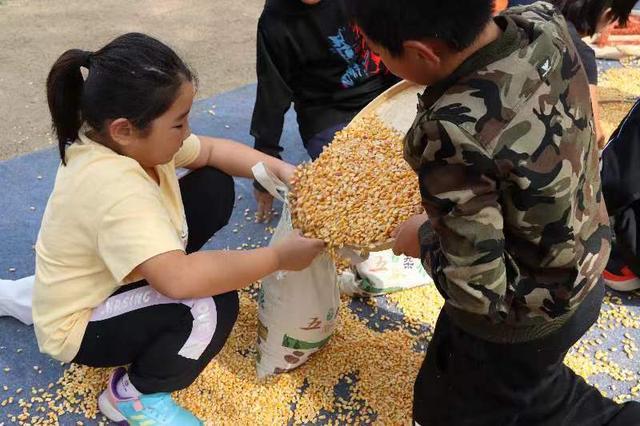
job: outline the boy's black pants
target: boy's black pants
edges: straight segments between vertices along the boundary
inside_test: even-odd
[[[143,393],[169,392],[189,386],[225,344],[238,315],[238,297],[236,291],[209,298],[181,301],[168,299],[154,290],[144,280],[121,288],[96,310],[86,330],[79,352],[73,362],[96,367],[111,367],[129,364],[129,377],[134,386]],[[235,196],[232,178],[220,171],[212,168],[202,168],[180,179],[180,185],[189,231],[187,253],[199,250],[215,232],[227,224],[233,208]]]
[[[614,425],[624,426],[640,425],[640,403],[636,402],[619,405],[608,399],[563,364],[566,353],[586,332],[597,319],[604,292],[604,285],[600,282],[574,314],[558,331],[537,340],[514,344],[500,344],[488,342],[467,333],[455,325],[444,310],[440,313],[432,340],[414,386],[414,421],[423,426],[553,426],[557,425],[576,426]]]

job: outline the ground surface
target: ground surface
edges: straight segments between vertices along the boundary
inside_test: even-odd
[[[29,0],[0,0],[0,113],[4,119],[0,121],[0,241],[0,279],[14,279],[33,273],[34,259],[32,250],[47,197],[52,187],[57,165],[56,155],[53,149],[18,157],[49,145],[48,118],[44,96],[44,81],[51,63],[67,48],[95,49],[119,34],[129,31],[147,32],[169,42],[198,72],[201,80],[199,101],[194,107],[191,119],[194,132],[237,139],[250,145],[248,129],[255,87],[248,86],[215,96],[254,80],[254,42],[255,24],[264,0],[150,0],[97,2]],[[331,345],[303,370],[293,373],[292,385],[284,390],[301,398],[284,399],[287,404],[298,400],[284,422],[262,422],[266,424],[287,424],[297,420],[302,406],[297,402],[306,400],[311,411],[306,424],[326,424],[328,419],[339,420],[345,411],[356,414],[365,405],[368,423],[397,424],[384,416],[390,412],[375,400],[386,393],[387,377],[374,374],[378,366],[367,357],[385,356],[383,344],[370,353],[371,348],[397,330],[409,329],[411,315],[398,313],[398,306],[381,297],[381,305],[372,306],[355,299],[342,309],[341,319],[346,321],[351,313],[357,313],[359,320],[348,322],[332,341]],[[599,322],[571,353],[567,361],[572,368],[618,400],[637,399],[640,391],[640,371],[635,357],[640,341],[640,293],[626,295],[610,293]],[[61,386],[54,384],[68,368],[39,353],[32,329],[8,318],[0,318],[0,426],[19,423],[11,417],[23,412],[23,403],[51,392],[55,395]],[[236,180],[237,199],[236,212],[229,225],[211,241],[209,248],[239,248],[250,236],[269,237],[264,227],[245,220],[244,210],[254,208],[249,180]],[[260,387],[252,383],[253,359],[250,355],[255,335],[241,342],[245,359],[236,357],[234,368],[219,376],[211,369],[211,383],[235,379],[240,365],[251,374],[233,398],[224,397],[239,404],[230,407],[225,423],[230,423],[240,415],[257,415],[247,409],[255,405],[244,403],[245,399],[280,392],[281,388]],[[412,351],[405,351],[407,359],[418,359],[400,377],[407,392],[427,343],[434,319],[420,310],[423,317],[409,342],[416,341]],[[354,329],[363,330],[375,330],[356,347],[357,352],[365,354],[368,362],[335,372],[336,358],[341,358],[343,342]],[[286,159],[296,163],[307,158],[300,148],[294,118],[289,115],[283,137]],[[353,378],[356,383],[373,385],[374,390],[360,402],[348,394]],[[101,418],[89,421],[82,416],[65,415],[59,424],[100,424]],[[341,375],[328,383],[336,388],[331,393],[317,384],[320,379],[325,379],[323,371]],[[95,407],[95,394],[68,402],[75,409],[81,409],[85,403]],[[348,403],[322,405],[323,398],[346,398]],[[298,383],[302,378],[310,380],[299,393]],[[32,415],[43,415],[35,404],[29,411]],[[196,389],[199,393],[216,391],[215,387]],[[410,403],[410,395],[394,399]],[[257,404],[258,415],[268,409]],[[244,327],[255,333],[255,324]],[[103,385],[102,381],[93,386],[99,391]],[[398,366],[403,359],[392,359]],[[613,65],[601,63],[601,69]]]
[[[404,304],[382,296],[372,305],[362,299],[344,300],[340,312],[340,327],[328,346],[304,367],[274,383],[257,383],[255,375],[256,306],[248,300],[242,307],[243,315],[225,349],[208,368],[197,383],[178,397],[184,405],[202,401],[197,414],[217,424],[306,424],[310,425],[345,424],[352,414],[351,424],[408,424],[411,402],[411,386],[432,331],[441,301],[432,285],[419,292],[393,295],[405,299]],[[72,425],[78,422],[99,426],[102,418],[89,419],[69,411],[95,415],[96,397],[106,382],[105,372],[89,371],[61,364],[38,352],[32,327],[25,326],[10,318],[0,318],[0,425],[38,424],[33,419],[53,412],[44,399],[61,397],[52,404],[65,413],[56,424]],[[36,238],[44,207],[53,183],[58,162],[55,150],[49,149],[0,162],[0,279],[16,279],[33,273],[34,261],[32,246]],[[637,349],[640,345],[640,295],[609,294],[598,323],[570,353],[566,364],[611,396],[621,401],[638,398],[640,390],[640,373],[637,362]],[[195,103],[190,119],[194,133],[232,138],[251,144],[248,128],[256,85],[250,85]],[[249,217],[255,208],[249,179],[236,179],[236,207],[230,224],[213,237],[207,248],[237,250],[252,243],[266,244],[269,234],[263,225],[253,223]],[[285,159],[296,164],[308,158],[301,148],[293,114],[288,114],[283,137]],[[65,385],[55,384],[62,375],[72,379]]]
[[[144,0],[132,1],[124,0],[94,1],[72,0],[59,1],[39,0],[0,0],[0,116],[4,118],[0,122],[0,160],[51,145],[50,124],[44,90],[46,77],[51,65],[59,55],[69,48],[95,50],[122,33],[133,31],[143,32],[157,37],[174,47],[198,72],[200,79],[200,99],[255,81],[255,28],[264,0]]]

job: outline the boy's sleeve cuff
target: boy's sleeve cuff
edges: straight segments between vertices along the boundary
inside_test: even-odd
[[[423,224],[421,225],[418,231],[418,235],[421,246],[428,246],[432,245],[437,241],[437,237],[432,227],[430,220],[428,220]]]
[[[432,227],[430,220],[428,220],[422,225],[421,225],[418,231],[418,235],[420,246],[420,255],[424,265],[427,260],[427,265],[431,268],[431,255],[439,246],[439,242],[436,234]]]

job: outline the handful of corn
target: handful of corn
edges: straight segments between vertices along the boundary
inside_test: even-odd
[[[422,211],[417,177],[403,158],[403,138],[399,133],[387,127],[378,117],[367,116],[352,123],[346,128],[336,134],[332,142],[323,152],[316,161],[298,166],[293,179],[290,200],[293,227],[303,232],[305,236],[323,240],[328,244],[329,252],[339,266],[346,266],[337,254],[337,250],[346,246],[359,249],[372,251],[390,241],[392,231],[411,216]]]

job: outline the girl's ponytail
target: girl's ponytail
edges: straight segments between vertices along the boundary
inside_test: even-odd
[[[52,117],[52,124],[57,136],[60,156],[63,164],[66,164],[65,155],[65,148],[78,138],[78,133],[82,123],[81,105],[84,82],[80,67],[89,67],[91,52],[75,49],[71,49],[62,54],[53,65],[47,79],[47,97],[49,109]]]
[[[195,75],[173,50],[158,40],[140,33],[128,33],[118,37],[96,52],[71,49],[60,56],[51,69],[47,81],[47,96],[54,129],[57,136],[61,161],[66,166],[65,149],[77,140],[79,131],[83,123],[108,139],[107,123],[118,118],[126,118],[140,131],[146,131],[154,120],[168,110],[175,100],[184,82],[195,82]],[[89,71],[83,80],[82,67]]]

